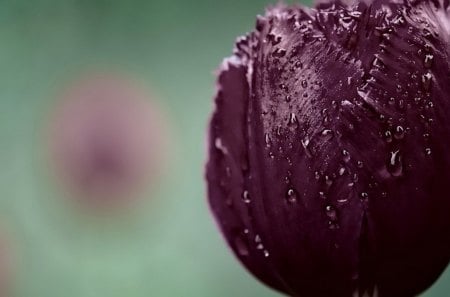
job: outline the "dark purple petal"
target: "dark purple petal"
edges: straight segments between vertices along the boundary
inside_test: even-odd
[[[207,176],[210,186],[208,192],[210,197],[217,197],[217,199],[210,199],[212,211],[221,218],[220,225],[229,244],[246,267],[263,281],[273,287],[282,289],[278,279],[263,260],[250,256],[259,252],[250,235],[250,230],[246,227],[251,225],[251,217],[246,204],[251,198],[248,191],[244,190],[245,175],[248,170],[248,139],[247,116],[249,88],[246,77],[247,66],[237,60],[233,61],[229,60],[224,63],[224,68],[219,77],[219,90],[216,99],[217,110],[211,121],[209,145],[210,149],[210,160],[208,164]],[[234,145],[229,146],[230,142]]]
[[[219,79],[219,89],[210,128],[209,157],[207,168],[208,193],[212,210],[231,247],[247,268],[267,284],[291,296],[321,297],[326,296],[415,296],[431,285],[445,268],[450,257],[450,198],[448,194],[450,159],[447,148],[450,135],[450,11],[448,1],[379,1],[327,1],[312,9],[295,6],[277,6],[268,10],[265,16],[258,18],[256,30],[238,41],[234,56],[224,62]]]

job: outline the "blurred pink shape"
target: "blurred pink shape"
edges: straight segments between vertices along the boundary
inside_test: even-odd
[[[107,74],[90,76],[75,83],[64,92],[51,116],[49,128],[49,142],[50,154],[57,174],[71,195],[88,207],[106,209],[115,208],[134,198],[149,183],[158,176],[163,166],[164,154],[167,147],[167,128],[160,110],[146,91],[135,82],[125,77]]]

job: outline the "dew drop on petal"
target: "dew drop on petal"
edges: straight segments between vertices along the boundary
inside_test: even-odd
[[[427,54],[425,57],[424,64],[425,68],[431,68],[432,66],[433,61],[434,57],[432,54]]]
[[[324,138],[327,141],[332,139],[334,135],[333,131],[329,129],[324,129],[321,134]]]
[[[364,201],[368,199],[369,196],[367,192],[363,192],[360,194],[361,200],[363,200]]]
[[[422,85],[424,90],[427,91],[430,89],[431,85],[432,78],[432,74],[431,73],[427,73],[422,76]]]
[[[385,140],[387,143],[391,143],[393,139],[392,138],[392,134],[388,129],[384,134]]]
[[[394,137],[398,140],[403,139],[405,130],[404,129],[402,126],[398,126],[395,128]]]
[[[307,88],[308,84],[306,80],[302,80],[301,82],[301,86],[304,88]]]
[[[267,132],[265,135],[265,139],[266,147],[270,147],[271,145],[271,139],[269,134]]]
[[[326,207],[326,214],[329,219],[333,221],[337,220],[337,212],[335,208],[333,206],[329,205],[327,206]]]
[[[305,154],[310,158],[312,157],[312,153],[310,147],[309,148],[310,142],[311,141],[307,138],[306,138],[302,140],[301,141],[302,145],[305,151]]]
[[[289,203],[293,203],[297,202],[298,195],[295,189],[291,188],[289,189],[288,190],[286,194],[286,199]]]
[[[344,162],[349,162],[351,158],[350,154],[347,150],[343,149],[345,150],[342,150],[342,154]]]
[[[403,171],[402,157],[399,149],[390,153],[387,165],[387,170],[392,176],[397,177],[402,175]]]
[[[250,195],[248,190],[244,190],[242,194],[242,201],[243,199],[244,203],[248,203],[247,204],[251,202]]]

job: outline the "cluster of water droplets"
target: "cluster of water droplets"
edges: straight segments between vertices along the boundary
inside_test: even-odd
[[[234,245],[238,254],[241,256],[245,257],[250,255],[250,251],[253,249],[259,252],[264,258],[269,258],[270,254],[269,250],[265,246],[259,234],[252,236],[249,229],[245,228],[242,232],[238,233],[234,238]]]
[[[265,247],[260,236],[257,234],[256,236],[255,234],[254,242],[256,246],[256,249],[262,252],[263,256],[267,258],[268,256],[269,258],[270,254],[268,250]]]
[[[300,100],[315,100],[312,94],[322,88],[321,81],[312,75],[307,65],[301,58],[302,46],[291,46],[288,40],[284,40],[285,33],[272,28],[267,29],[267,19],[264,25],[257,24],[258,31],[263,34],[262,43],[271,50],[268,52],[278,73],[280,82],[271,92],[264,94],[271,98],[262,102],[262,113],[265,133],[263,141],[269,158],[279,163],[282,156],[289,166],[294,166],[288,149],[300,147],[307,158],[314,158],[315,154],[313,143],[315,138],[319,142],[329,142],[339,136],[339,132],[333,124],[328,108],[322,110],[324,128],[316,135],[309,134],[301,117],[301,111],[296,109]],[[328,220],[328,227],[333,230],[339,229],[339,208],[347,203],[353,196],[339,197],[331,204],[328,193],[338,178],[348,178],[347,185],[363,203],[367,203],[373,191],[378,185],[374,175],[368,184],[358,184],[360,180],[359,170],[365,171],[364,161],[354,159],[348,148],[340,147],[341,165],[332,172],[314,171],[314,179],[324,186],[317,193],[318,198],[324,201],[324,212]],[[423,72],[415,71],[410,73],[411,80],[407,85],[397,84],[397,94],[390,94],[385,101],[386,107],[404,114],[415,104],[423,104],[424,110],[433,110],[433,103],[429,95],[433,82],[432,68],[435,62],[435,57],[429,45],[417,53],[423,57]],[[407,121],[393,121],[391,115],[380,112],[379,119],[383,128],[380,134],[388,149],[383,168],[379,173],[383,179],[401,178],[405,173],[405,160],[402,143],[412,133]],[[396,15],[389,24],[376,28],[376,35],[388,43],[380,43],[380,56],[375,55],[372,67],[383,73],[389,66],[382,56],[396,31],[395,27],[407,26],[407,21],[403,15]],[[338,18],[340,25],[335,28],[339,35],[346,35],[348,39],[347,46],[354,46],[357,32],[353,29],[361,16],[360,12],[348,12]],[[373,94],[358,88],[359,100],[334,100],[331,105],[331,109],[352,108],[362,102],[372,100]],[[293,29],[303,33],[305,39],[316,34],[313,23],[295,16],[291,20]],[[284,199],[288,205],[295,205],[302,199],[303,191],[299,191],[288,181],[286,188]],[[251,193],[244,188],[241,196],[242,202],[249,207],[252,201]],[[424,137],[425,143],[430,133],[428,128],[432,120],[428,115],[420,114],[426,123]],[[355,78],[349,77],[340,82],[340,87],[356,87]],[[269,253],[256,235],[254,242],[267,258]],[[413,101],[409,100],[416,85],[420,85],[421,90]],[[228,149],[218,140],[215,147],[226,154]],[[426,146],[423,151],[425,156],[432,156],[432,147]],[[377,84],[377,78],[369,75],[366,79],[367,83]],[[387,197],[387,191],[378,188],[378,195],[383,198]],[[429,30],[422,30],[425,37],[431,37]],[[292,80],[293,74],[299,74],[296,81]],[[355,129],[350,122],[348,130]],[[396,73],[392,79],[397,79],[400,75]],[[403,63],[406,56],[397,61]],[[324,12],[321,17],[329,17]],[[280,140],[290,143],[280,144]],[[378,94],[382,97],[389,94]],[[339,120],[338,116],[333,120]]]
[[[331,205],[327,205],[326,208],[326,215],[328,219],[328,225],[330,229],[335,229],[339,228],[338,219],[338,213],[336,209]]]

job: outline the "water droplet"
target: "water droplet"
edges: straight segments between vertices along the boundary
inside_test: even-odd
[[[229,154],[227,149],[223,144],[222,139],[219,137],[218,136],[215,140],[215,147],[225,155]]]
[[[289,120],[288,124],[292,126],[297,126],[298,122],[297,118],[295,113],[291,113],[289,117]]]
[[[432,34],[429,29],[425,28],[422,30],[423,32],[424,37],[429,38],[433,37],[432,36]]]
[[[324,192],[320,191],[319,193],[319,197],[322,199],[326,199],[326,196]]]
[[[284,84],[280,84],[279,87],[280,85],[280,89],[286,92],[288,91],[288,87]]]
[[[291,203],[295,203],[297,200],[297,196],[298,196],[296,191],[294,189],[290,188],[290,190],[289,188],[286,194],[286,197],[287,201]]]
[[[392,134],[388,129],[384,134],[385,141],[388,143],[391,143],[392,141]]]
[[[246,190],[244,190],[242,194],[242,201],[243,199],[244,203],[248,203],[247,204],[251,202],[250,197],[250,195],[248,191]]]
[[[290,95],[286,95],[285,100],[286,102],[290,102],[291,100],[291,96]]]
[[[348,202],[348,199],[346,198],[340,198],[342,199],[338,199],[337,202],[340,203],[344,203]]]
[[[283,127],[279,126],[278,125],[277,130],[276,132],[278,136],[281,136],[282,134],[282,128]]]
[[[324,129],[321,134],[325,139],[327,141],[332,139],[334,135],[333,131],[329,129]]]
[[[431,148],[426,148],[425,151],[425,155],[430,156],[431,156],[432,152]]]
[[[269,256],[269,252],[265,249],[264,245],[263,245],[261,237],[258,235],[256,235],[254,240],[256,244],[256,248],[257,250],[261,250],[262,251],[264,256],[267,257]]]
[[[402,139],[404,136],[404,128],[401,126],[397,126],[394,133],[394,137],[398,140]]]
[[[267,39],[271,42],[273,46],[277,45],[282,42],[282,37],[280,36],[275,36],[274,34],[270,33],[267,35]]]
[[[432,54],[427,54],[425,57],[424,64],[425,68],[431,68],[432,66],[433,61],[434,57]]]
[[[282,48],[279,48],[275,50],[272,54],[272,56],[273,56],[277,58],[281,58],[285,56],[286,54],[286,50]]]
[[[401,176],[403,171],[402,158],[400,151],[401,150],[397,150],[392,152],[391,151],[387,166],[387,170],[391,175],[396,177]]]
[[[271,145],[271,139],[269,134],[267,132],[265,135],[265,142],[267,147],[270,147]]]
[[[349,162],[351,158],[350,154],[347,150],[343,149],[345,150],[342,150],[342,153],[344,162]]]
[[[344,175],[345,171],[346,171],[344,167],[341,167],[339,170],[339,174],[340,176]]]
[[[385,67],[385,66],[382,60],[376,57],[375,57],[373,61],[372,60],[372,65],[375,67],[382,69],[386,68]]]
[[[357,167],[359,168],[363,168],[364,165],[362,161],[358,161],[357,163]]]
[[[422,85],[425,91],[428,91],[430,89],[431,85],[432,78],[432,74],[428,72],[429,73],[424,74],[422,77]]]
[[[311,151],[309,147],[310,142],[308,138],[306,138],[301,141],[301,142],[307,156],[310,158],[312,157],[312,155]]]
[[[308,84],[306,80],[302,80],[301,82],[301,86],[304,88],[307,88]]]
[[[326,214],[330,220],[335,221],[337,220],[337,212],[335,208],[333,206],[329,205],[327,206],[326,207]]]
[[[353,105],[353,103],[348,100],[345,100],[341,101],[341,106],[346,107],[352,107]],[[358,92],[360,92],[359,90]]]
[[[329,187],[333,184],[333,180],[327,175],[325,177],[325,182],[328,187]]]
[[[337,222],[332,221],[328,221],[328,223],[329,229],[334,230],[339,228],[339,224],[338,226]]]
[[[317,170],[315,173],[315,179],[318,180],[320,179],[320,174]]]
[[[367,200],[369,197],[368,193],[366,192],[362,192],[360,195],[362,200]]]

